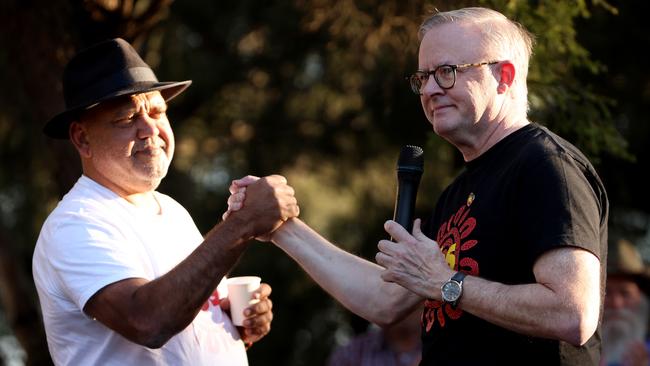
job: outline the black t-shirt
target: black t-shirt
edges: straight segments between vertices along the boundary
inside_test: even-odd
[[[601,284],[604,284],[604,268],[606,253],[608,203],[604,187],[592,166],[579,150],[545,128],[534,124],[530,124],[509,135],[478,158],[468,163],[465,169],[442,194],[431,217],[425,225],[425,234],[438,242],[451,268],[488,280],[508,284],[535,283],[533,264],[545,252],[553,248],[572,246],[583,248],[595,254],[601,260]],[[576,347],[564,342],[523,335],[492,324],[462,310],[437,301],[426,300],[422,319],[423,359],[421,365],[598,365],[600,350],[600,335],[599,330],[583,347]],[[601,299],[604,292],[601,285]]]

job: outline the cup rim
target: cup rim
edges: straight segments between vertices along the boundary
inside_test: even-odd
[[[260,283],[262,279],[258,276],[237,276],[235,277],[227,278],[227,284],[230,285],[237,285],[255,283]]]

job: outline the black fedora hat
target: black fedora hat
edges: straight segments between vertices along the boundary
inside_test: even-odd
[[[100,103],[120,96],[129,95],[159,90],[167,102],[183,91],[191,84],[191,80],[176,82],[159,82],[153,71],[140,57],[133,47],[128,42],[119,38],[104,41],[82,50],[71,59],[66,66],[63,75],[63,88],[66,110],[60,113],[48,121],[43,130],[46,135],[54,138],[65,139],[69,137],[68,131],[70,123],[83,111],[93,107]]]

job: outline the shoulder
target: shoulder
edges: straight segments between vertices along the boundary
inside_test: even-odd
[[[87,178],[82,176],[69,192],[65,195],[48,217],[45,222],[44,227],[58,227],[60,224],[81,221],[98,220],[115,214],[115,209],[118,205],[119,198],[116,194]]]
[[[74,246],[76,242],[84,242],[90,239],[100,241],[104,238],[120,238],[124,223],[128,223],[128,215],[116,194],[87,178],[82,176],[72,189],[67,193],[50,214],[43,224],[36,246],[50,253]]]
[[[586,156],[575,146],[563,138],[543,126],[536,124],[532,124],[522,136],[523,140],[521,151],[524,157],[528,157],[532,162],[537,162],[555,158],[561,158],[562,160],[574,162],[581,167],[592,169],[591,164]]]
[[[508,159],[511,165],[516,167],[523,177],[528,180],[540,180],[546,182],[558,180],[561,184],[569,180],[578,180],[590,186],[600,195],[605,196],[603,184],[594,167],[589,160],[579,149],[569,142],[551,131],[547,128],[536,124],[531,124],[517,142],[519,149]]]

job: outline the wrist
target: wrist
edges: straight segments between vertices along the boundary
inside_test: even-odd
[[[466,274],[460,271],[453,274],[440,288],[441,296],[443,302],[450,304],[453,308],[457,307],[460,301],[463,294],[463,289],[464,281]]]
[[[234,236],[242,242],[249,241],[255,237],[254,229],[250,219],[249,221],[246,217],[244,217],[235,212],[230,214],[228,220],[223,221],[222,225],[227,232],[232,232]]]
[[[278,247],[284,250],[293,245],[301,245],[308,240],[305,236],[308,231],[308,226],[298,218],[294,217],[287,220],[276,230],[272,233],[271,242]]]
[[[273,244],[278,245],[285,238],[290,234],[292,226],[295,225],[294,219],[291,218],[286,221],[270,234],[270,240]]]

